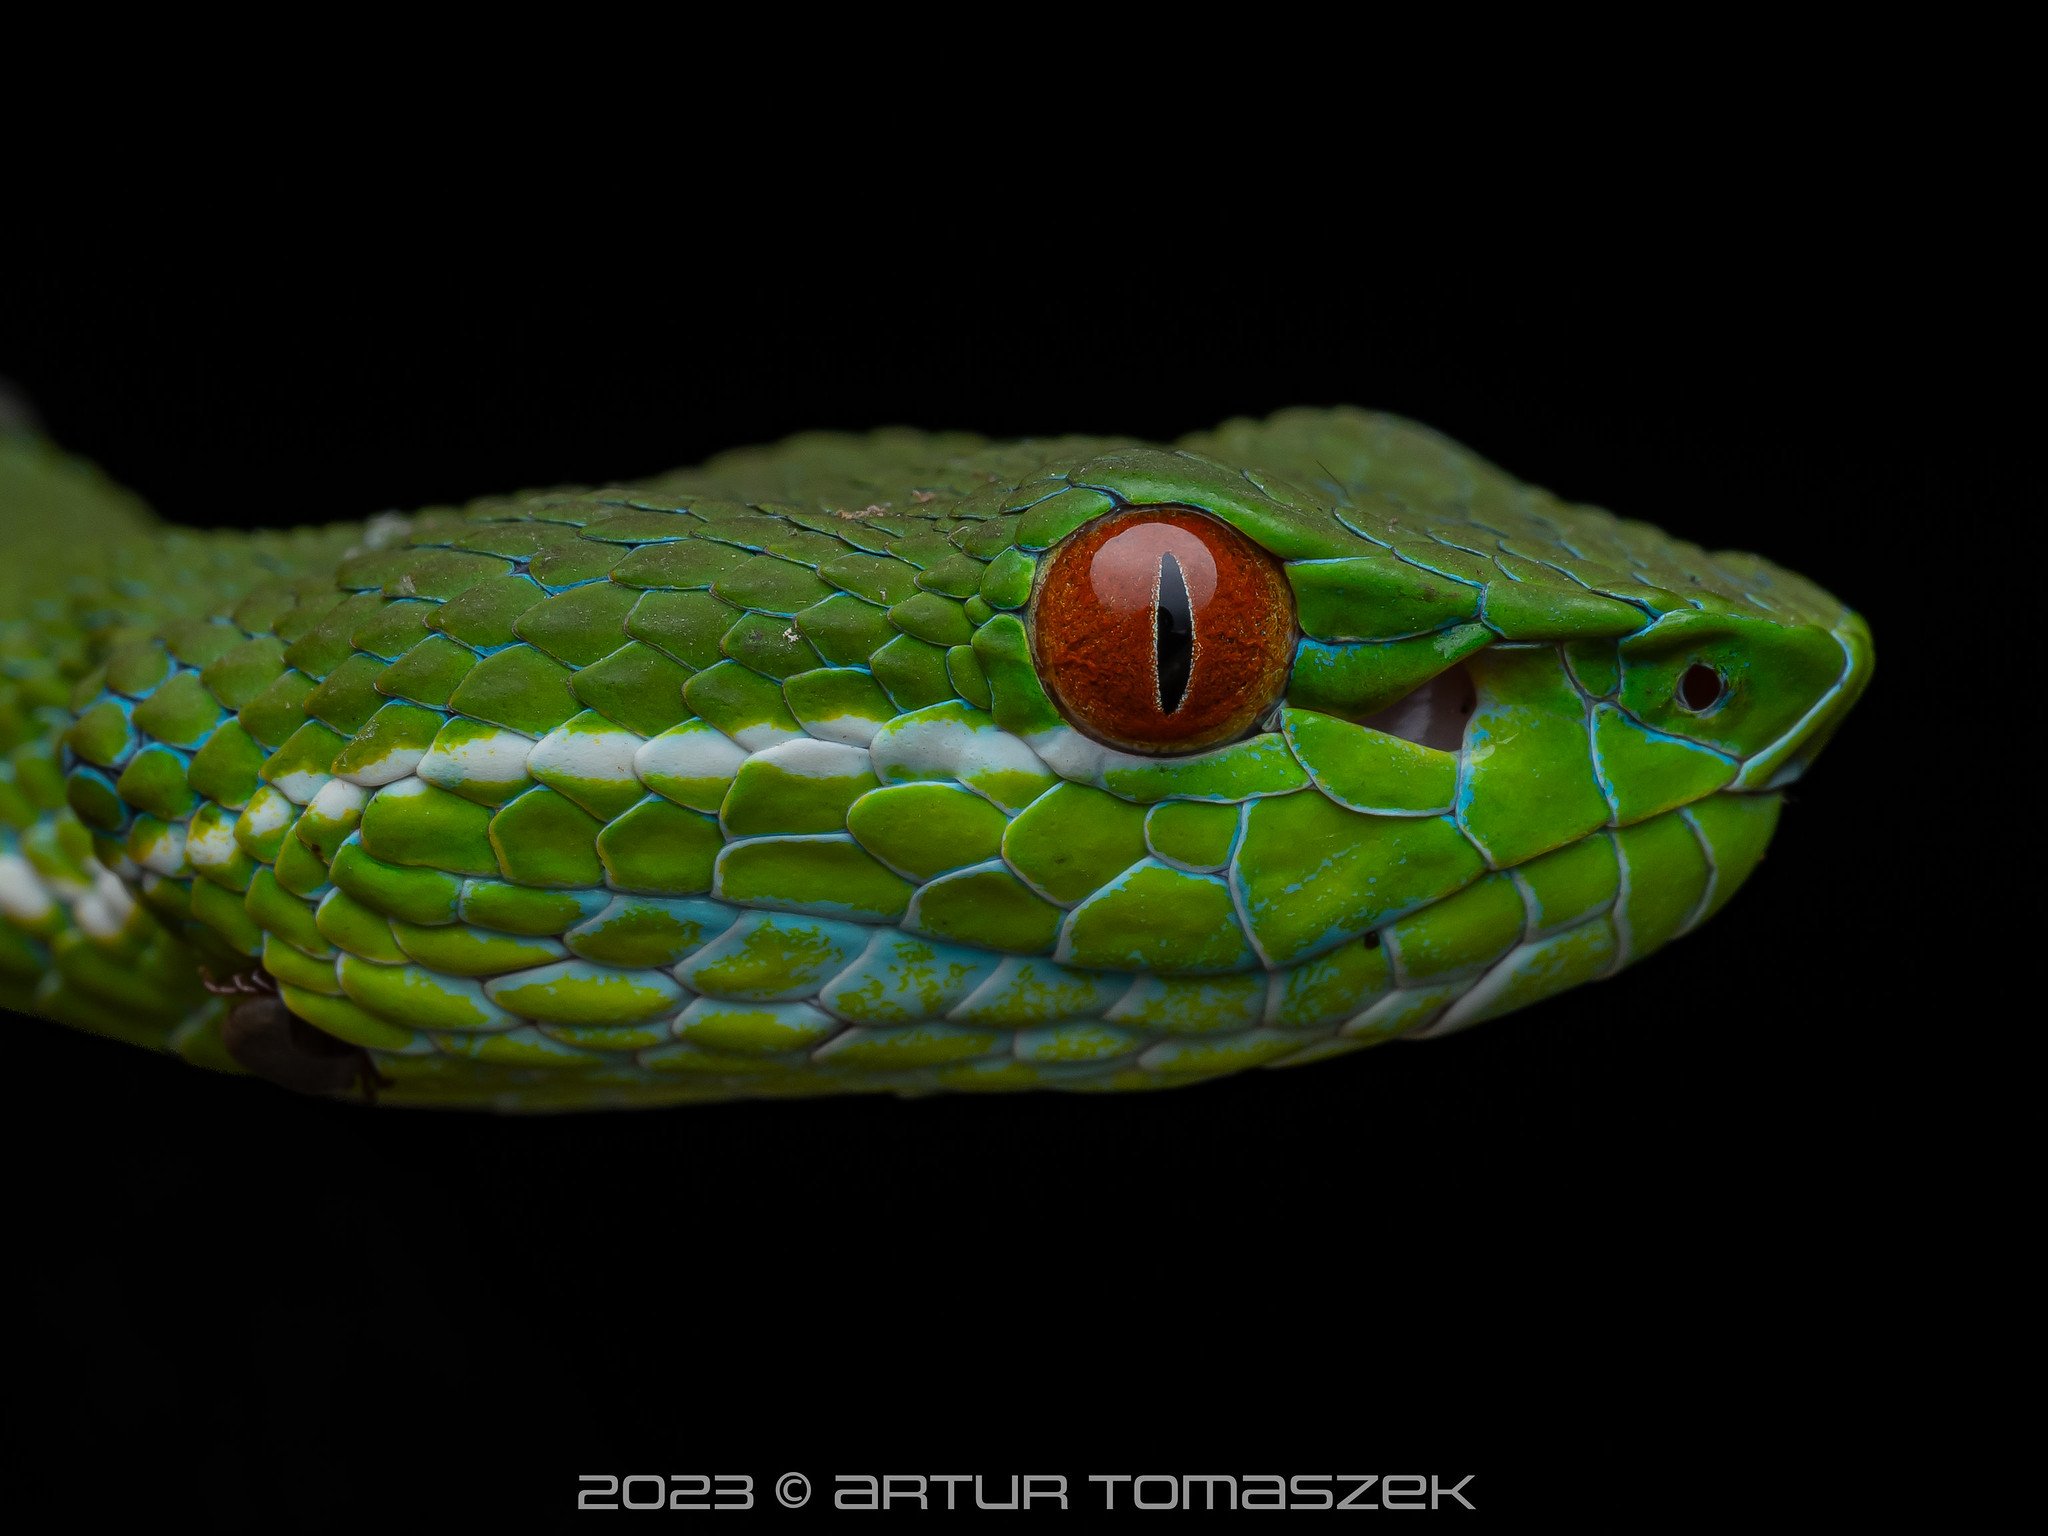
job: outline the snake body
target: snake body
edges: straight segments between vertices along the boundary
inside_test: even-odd
[[[1860,693],[1872,656],[1864,622],[1810,582],[1748,554],[1714,553],[1522,484],[1434,432],[1392,416],[1338,408],[1232,422],[1169,447],[1082,437],[995,444],[967,434],[806,435],[627,487],[546,491],[296,533],[196,533],[160,527],[135,499],[36,437],[0,437],[0,1003],[222,1068],[391,1103],[529,1110],[859,1091],[1153,1089],[1451,1031],[1617,972],[1710,917],[1754,869],[1782,797]],[[1220,523],[1276,561],[1295,605],[1283,696],[1244,736],[1181,755],[1119,749],[1075,725],[1040,668],[1033,598],[1051,554],[1102,519],[1152,507]],[[1471,718],[1447,741],[1388,724],[1447,676],[1470,680]],[[1704,666],[1720,689],[1708,708],[1686,691]]]

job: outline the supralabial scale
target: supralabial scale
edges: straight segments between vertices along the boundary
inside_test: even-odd
[[[1080,437],[996,444],[965,434],[806,435],[627,487],[541,491],[310,531],[200,534],[157,525],[131,496],[34,436],[0,436],[0,1004],[299,1089],[386,1103],[538,1110],[856,1091],[1144,1090],[1450,1032],[1613,974],[1711,917],[1757,865],[1782,798],[1854,702],[1872,666],[1866,624],[1812,583],[1749,554],[1713,553],[1519,483],[1446,439],[1403,419],[1343,408],[1232,422],[1169,447]]]

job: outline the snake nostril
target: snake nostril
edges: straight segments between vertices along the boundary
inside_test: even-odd
[[[1725,690],[1723,679],[1715,669],[1703,663],[1695,663],[1682,674],[1677,691],[1678,701],[1683,708],[1695,713],[1704,712],[1720,701]]]

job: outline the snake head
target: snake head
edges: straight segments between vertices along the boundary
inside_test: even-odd
[[[1752,556],[1714,553],[1524,485],[1419,426],[1339,409],[1233,423],[1172,448],[1077,438],[998,445],[960,435],[816,435],[729,455],[642,486],[497,498],[344,530],[213,546],[228,584],[80,586],[158,608],[158,635],[116,643],[62,711],[0,710],[41,724],[42,775],[0,806],[0,932],[29,956],[91,944],[97,963],[59,966],[37,1006],[88,1027],[133,1034],[138,1011],[181,1052],[314,1091],[522,1109],[858,1090],[1156,1087],[1459,1028],[1619,970],[1710,917],[1758,863],[1783,797],[1861,692],[1871,660],[1863,622],[1816,586]],[[170,983],[208,952],[274,980],[277,998],[198,1008]],[[89,638],[64,622],[27,631],[26,657]],[[156,536],[137,529],[114,554],[154,569]]]
[[[1868,628],[1813,584],[1749,555],[1717,556],[1593,508],[1568,506],[1465,458],[1456,469],[1465,504],[1447,513],[1441,486],[1427,515],[1411,504],[1434,435],[1381,427],[1379,448],[1318,461],[1327,477],[1310,487],[1192,453],[1130,453],[1068,471],[1022,514],[1009,606],[976,635],[997,721],[1063,778],[1176,820],[1209,803],[1238,813],[1225,879],[1250,950],[1270,969],[1297,966],[1356,938],[1389,939],[1404,979],[1458,967],[1543,941],[1545,895],[1571,866],[1608,894],[1632,879],[1638,907],[1657,891],[1665,909],[1610,921],[1601,975],[1704,919],[1753,869],[1774,824],[1777,790],[1800,774],[1860,694],[1871,667]],[[1132,901],[1099,946],[1063,944],[1063,959],[1226,970],[1242,958],[1213,943],[1197,955],[1144,941],[1145,905]],[[1499,988],[1475,993],[1466,1014],[1500,1003]]]

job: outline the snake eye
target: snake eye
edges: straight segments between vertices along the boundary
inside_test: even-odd
[[[1076,531],[1047,557],[1032,606],[1032,634],[1041,677],[1059,710],[1087,735],[1128,751],[1157,754],[1187,752],[1221,744],[1245,734],[1272,708],[1285,686],[1296,639],[1292,593],[1281,566],[1255,542],[1204,513],[1176,507],[1141,507],[1110,514]]]
[[[1702,713],[1711,708],[1720,701],[1725,690],[1724,682],[1718,671],[1703,663],[1694,663],[1682,674],[1677,689],[1677,700],[1681,707],[1693,713]]]

